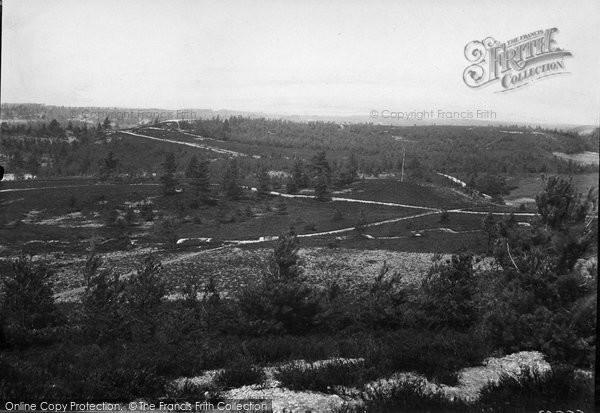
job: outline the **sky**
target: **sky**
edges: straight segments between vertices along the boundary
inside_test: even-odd
[[[195,1],[191,0],[3,0],[2,57],[0,100],[4,103],[40,103],[69,106],[98,106],[175,109],[182,108],[223,109],[291,115],[342,116],[418,111],[494,111],[498,120],[545,123],[598,124],[600,113],[600,2],[596,0],[569,2],[563,0],[503,1],[471,0],[458,1],[328,0]],[[462,73],[469,64],[463,53],[468,42],[491,37],[502,42],[524,34],[553,27],[560,29],[555,38],[558,46],[571,52],[573,56],[565,59],[567,74],[547,78],[510,92],[498,93],[499,85],[475,89],[465,86]]]

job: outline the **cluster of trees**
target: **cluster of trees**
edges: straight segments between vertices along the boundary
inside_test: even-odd
[[[304,189],[312,189],[319,200],[326,201],[330,199],[331,189],[353,183],[358,177],[358,169],[355,156],[351,156],[347,163],[339,164],[339,168],[333,171],[325,152],[318,152],[308,165],[300,159],[296,159],[292,170],[288,177],[275,179],[270,176],[267,168],[262,167],[246,176],[242,174],[238,158],[233,158],[221,164],[223,170],[221,174],[214,176],[209,167],[210,163],[207,159],[199,159],[195,154],[190,158],[183,175],[177,173],[178,168],[176,156],[173,152],[167,152],[162,167],[161,181],[164,195],[174,195],[183,178],[198,201],[207,201],[213,192],[211,185],[211,180],[220,186],[218,191],[225,199],[236,200],[242,196],[245,187],[255,186],[258,196],[262,198],[268,195],[273,189],[282,189],[283,184],[287,193],[295,194]],[[111,152],[103,162],[103,170],[114,170],[117,163]]]
[[[422,126],[406,127],[365,124],[342,125],[332,122],[295,122],[286,120],[260,119],[235,116],[228,119],[216,118],[185,123],[182,127],[199,134],[209,137],[274,148],[306,148],[317,151],[325,150],[338,156],[347,156],[351,153],[361,153],[360,169],[369,174],[401,169],[402,151],[406,149],[406,163],[408,171],[421,177],[431,171],[502,174],[511,174],[520,172],[535,173],[576,173],[597,171],[597,166],[581,165],[553,157],[552,152],[578,153],[587,150],[597,150],[597,144],[592,138],[572,133],[538,128],[511,126],[486,127],[446,126]]]
[[[552,151],[571,152],[575,150],[597,150],[589,137],[541,129],[437,126],[401,127],[364,124],[342,125],[331,122],[302,122],[234,117],[227,119],[217,118],[180,123],[182,129],[210,138],[229,141],[233,144],[258,145],[265,151],[261,159],[239,159],[240,179],[252,179],[263,169],[293,172],[298,158],[310,163],[312,154],[327,151],[331,177],[327,180],[329,185],[339,186],[351,181],[356,174],[376,175],[387,172],[399,173],[403,165],[406,179],[429,180],[438,172],[453,174],[466,181],[475,175],[500,177],[517,173],[559,173],[572,174],[597,171],[598,165],[583,165],[553,156]],[[115,173],[126,173],[130,176],[159,171],[165,154],[172,150],[172,145],[153,142],[152,150],[130,137],[123,139],[116,134],[107,139],[106,131],[111,128],[111,121],[107,118],[91,128],[84,122],[70,121],[63,125],[58,122],[3,123],[0,152],[5,155],[10,171],[38,173],[48,176],[80,176],[103,175],[100,166],[109,151],[120,154],[121,162]],[[188,150],[177,149],[177,158],[185,157],[185,162],[178,162],[181,174],[191,156]],[[224,171],[222,159],[210,167],[219,179]],[[137,156],[140,150],[144,151],[145,157]],[[484,187],[488,184],[484,182],[475,186]],[[484,179],[476,176],[476,182]],[[302,187],[302,179],[297,182]]]
[[[70,121],[64,129],[56,120],[52,120],[49,124],[41,123],[27,125],[22,123],[11,125],[2,123],[2,138],[0,142],[0,150],[8,159],[7,165],[10,172],[17,173],[30,173],[36,175],[40,173],[46,176],[73,176],[90,175],[98,171],[98,146],[94,146],[95,141],[105,139],[104,128],[100,123],[96,128],[90,128],[84,123],[74,125]],[[73,137],[72,142],[67,141],[67,137]]]

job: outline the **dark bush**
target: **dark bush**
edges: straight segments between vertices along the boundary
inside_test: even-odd
[[[267,378],[262,368],[253,365],[253,363],[248,359],[244,360],[239,360],[231,364],[226,368],[217,373],[214,379],[214,383],[220,387],[229,388],[236,388],[248,385],[256,384],[260,384]]]
[[[576,373],[571,366],[553,366],[551,371],[544,373],[525,368],[519,376],[503,375],[498,382],[489,384],[482,390],[478,405],[483,411],[491,411],[501,413],[524,413],[532,411],[548,410],[557,411],[593,411],[594,397],[593,379],[580,373]]]
[[[381,373],[374,367],[367,367],[363,361],[356,361],[340,359],[325,363],[309,363],[295,362],[284,366],[278,369],[275,374],[275,378],[281,382],[284,387],[293,390],[309,390],[329,393],[335,391],[334,386],[348,386],[359,387],[368,382],[377,379]]]
[[[462,254],[451,258],[444,263],[434,264],[422,284],[419,292],[418,307],[422,313],[421,318],[418,322],[426,325],[430,328],[449,328],[461,331],[466,331],[474,325],[478,318],[478,309],[476,300],[477,288],[476,278],[473,268],[473,257],[468,254]]]
[[[279,237],[262,279],[256,284],[245,288],[238,297],[239,304],[243,314],[248,320],[250,329],[258,333],[284,333],[301,334],[306,333],[318,326],[321,322],[326,310],[322,294],[302,278],[301,270],[299,264],[297,239],[295,234],[291,232]]]
[[[460,400],[452,401],[442,394],[428,391],[425,386],[425,382],[421,379],[409,379],[395,383],[391,389],[378,389],[369,391],[365,405],[346,411],[351,412],[388,413],[403,412],[431,412],[462,413],[468,411],[470,406]]]
[[[51,272],[45,265],[34,266],[30,259],[22,255],[11,263],[11,267],[7,274],[0,278],[0,322],[8,344],[26,345],[36,338],[47,334],[43,333],[62,323],[62,317],[55,305],[51,280],[50,282]]]

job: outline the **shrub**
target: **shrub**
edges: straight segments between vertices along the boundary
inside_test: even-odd
[[[23,344],[35,335],[36,331],[49,328],[58,325],[61,317],[54,303],[52,284],[50,280],[51,273],[49,269],[42,265],[34,266],[26,256],[22,255],[11,263],[11,270],[1,278],[0,291],[0,297],[2,301],[0,305],[0,324],[6,328],[5,334],[8,342],[14,344]]]
[[[372,328],[396,328],[403,324],[404,318],[404,309],[403,305],[407,300],[407,291],[400,283],[402,277],[399,273],[392,271],[385,261],[384,261],[378,275],[372,283],[361,290],[356,297],[340,297],[339,301],[342,306],[348,307],[349,312],[354,313],[354,319],[353,323],[357,322],[362,323],[361,325]]]
[[[455,413],[468,411],[469,406],[466,403],[459,400],[454,401],[450,400],[441,393],[433,392],[426,388],[424,380],[416,378],[399,381],[393,384],[391,388],[381,388],[372,389],[367,392],[367,400],[364,405],[351,410],[346,411],[377,413],[388,413],[405,411],[408,412],[414,412],[421,411]]]
[[[500,268],[489,272],[481,305],[484,315],[481,330],[505,351],[517,351],[521,349],[535,349],[543,352],[552,360],[590,367],[594,361],[596,319],[594,310],[596,299],[596,271],[586,275],[577,265],[578,261],[597,254],[597,228],[587,216],[593,209],[594,201],[592,191],[585,197],[576,194],[571,182],[552,177],[546,181],[546,188],[536,199],[540,217],[530,228],[519,228],[511,217],[500,223],[495,243],[494,257]]]
[[[186,379],[181,383],[169,383],[167,386],[167,399],[181,403],[186,401],[193,404],[203,401],[211,402],[215,404],[225,399],[220,394],[218,387],[212,384],[199,384],[195,383],[191,380]]]
[[[477,290],[476,285],[476,280],[473,268],[473,257],[468,254],[455,255],[444,263],[437,263],[432,266],[427,276],[422,283],[418,301],[418,308],[423,313],[419,322],[423,322],[430,328],[450,328],[465,332],[474,325],[478,318],[478,311],[476,299]]]
[[[516,376],[504,374],[497,383],[491,383],[482,389],[478,405],[484,411],[522,413],[544,409],[556,411],[573,411],[577,409],[581,411],[593,411],[594,397],[593,379],[577,373],[567,365],[555,366],[548,372],[542,373],[525,367],[520,374]]]
[[[175,249],[177,246],[178,234],[177,236],[178,221],[172,218],[164,218],[160,220],[155,228],[155,233],[157,237],[161,240],[168,249]]]
[[[382,345],[376,347],[369,357],[371,362],[391,371],[413,371],[423,374],[432,380],[446,384],[457,385],[457,372],[462,368],[479,364],[489,353],[489,349],[484,341],[474,334],[467,334],[449,331],[441,333],[413,330],[400,330],[399,332],[390,334]]]
[[[150,222],[154,220],[154,217],[153,204],[149,202],[144,202],[140,207],[140,214],[142,217],[146,222]]]
[[[285,365],[277,370],[274,377],[281,382],[284,387],[293,390],[308,390],[324,392],[334,392],[334,386],[360,386],[379,377],[379,373],[375,367],[367,367],[363,361],[356,361],[339,359],[324,363],[308,363],[296,362]]]
[[[245,288],[238,297],[239,303],[245,317],[249,319],[250,327],[259,333],[272,332],[281,333],[286,332],[296,334],[306,333],[319,324],[325,311],[323,298],[313,286],[303,280],[299,264],[297,239],[295,234],[291,232],[279,237],[262,279],[256,284]]]
[[[246,385],[261,384],[266,378],[266,376],[262,369],[262,368],[254,366],[249,360],[238,360],[225,369],[216,374],[214,380],[215,384],[222,387],[229,388],[238,388]]]
[[[450,215],[448,211],[447,210],[443,210],[441,214],[440,213],[439,223],[444,224],[446,224],[450,222]]]
[[[124,283],[116,272],[107,270],[99,271],[101,263],[101,259],[93,254],[87,260],[84,270],[85,290],[81,299],[83,308],[82,315],[83,330],[86,337],[91,340],[101,342],[114,339],[115,335],[118,336],[122,333],[121,329],[123,326],[123,315],[121,311],[122,299],[122,295],[124,288]]]
[[[161,275],[162,267],[160,262],[150,255],[144,261],[130,277],[126,282],[123,292],[123,301],[126,313],[125,320],[128,325],[132,337],[138,339],[142,339],[154,336],[158,322],[158,316],[163,299],[167,292],[166,284]]]
[[[277,208],[278,214],[283,215],[284,215],[288,214],[287,205],[283,198],[280,198],[277,204]]]

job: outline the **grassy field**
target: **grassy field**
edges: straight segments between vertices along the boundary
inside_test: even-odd
[[[398,203],[416,205],[434,208],[455,208],[473,206],[475,203],[468,198],[460,195],[446,188],[435,186],[425,186],[410,182],[401,182],[395,179],[365,179],[357,182],[349,186],[350,191],[336,196],[377,201]]]
[[[507,202],[517,206],[520,204],[530,204],[535,203],[535,196],[542,191],[544,185],[541,174],[522,174],[512,178],[510,184],[518,187],[513,190],[504,198]],[[587,174],[572,175],[573,182],[578,191],[585,193],[591,188],[598,188],[599,173],[589,173]],[[570,178],[566,175],[562,175],[563,178]]]
[[[163,262],[172,286],[180,286],[186,277],[214,278],[222,291],[231,291],[255,280],[263,269],[266,252],[273,246],[270,241],[243,246],[230,246],[214,251],[209,249],[221,247],[226,240],[255,240],[261,237],[276,236],[292,227],[300,236],[347,228],[348,232],[314,237],[301,237],[300,241],[307,264],[307,275],[320,284],[338,281],[355,285],[376,275],[384,260],[412,279],[420,277],[431,265],[430,257],[433,252],[451,253],[466,249],[481,253],[486,236],[478,232],[481,216],[452,213],[448,222],[441,223],[439,214],[379,226],[367,227],[362,231],[354,230],[363,215],[366,224],[420,214],[428,211],[401,207],[338,201],[320,202],[312,199],[275,197],[257,198],[256,193],[248,192],[239,200],[196,205],[189,190],[172,196],[163,196],[160,185],[152,182],[138,183],[96,183],[87,179],[12,182],[1,187],[12,191],[1,192],[2,218],[0,256],[4,258],[3,265],[7,265],[6,259],[21,252],[34,255],[37,261],[45,262],[54,272],[55,292],[60,293],[83,286],[82,270],[92,242],[96,251],[103,256],[105,268],[116,268],[122,274],[132,271],[141,258],[151,252]],[[424,206],[433,208],[445,205],[472,207],[468,199],[442,189],[389,180],[370,180],[357,183],[336,196]],[[167,217],[175,222],[173,230],[175,239],[192,238],[213,238],[210,243],[193,246],[176,246],[173,250],[166,243],[160,221]],[[150,221],[145,220],[140,210],[142,203],[151,203],[154,219]],[[130,220],[125,223],[124,218],[130,210]],[[414,231],[422,231],[419,237],[414,236]]]
[[[598,152],[593,152],[587,151],[583,153],[573,154],[567,154],[559,152],[554,152],[553,154],[558,157],[565,159],[574,161],[575,163],[582,164],[586,164],[599,165],[599,156]]]
[[[124,245],[118,242],[106,243],[125,237],[134,240],[136,246],[160,246],[163,241],[155,228],[162,217],[171,217],[176,221],[175,236],[179,238],[210,237],[216,241],[257,239],[266,236],[276,236],[292,227],[301,235],[354,227],[359,223],[362,211],[366,224],[416,214],[421,210],[400,207],[346,202],[320,202],[310,199],[269,197],[259,200],[254,193],[247,192],[247,197],[236,201],[221,202],[216,205],[194,205],[193,196],[187,192],[167,197],[163,196],[159,184],[99,183],[91,184],[89,180],[65,180],[59,181],[11,183],[8,189],[17,189],[18,183],[24,191],[0,192],[2,207],[0,234],[2,239],[3,255],[10,255],[22,251],[29,253],[56,252],[83,253],[94,236],[103,252],[122,249]],[[432,205],[431,199],[442,200],[435,192],[426,189],[420,193],[420,199],[412,199],[416,203]],[[152,222],[144,220],[139,211],[142,203],[151,203],[155,218]],[[397,195],[403,191],[395,191],[385,201],[411,200]],[[131,208],[131,221],[123,224],[123,218]],[[399,186],[404,191],[416,190],[410,185],[407,190]],[[34,189],[43,185],[49,185],[43,189]],[[114,219],[122,221],[118,226]]]

